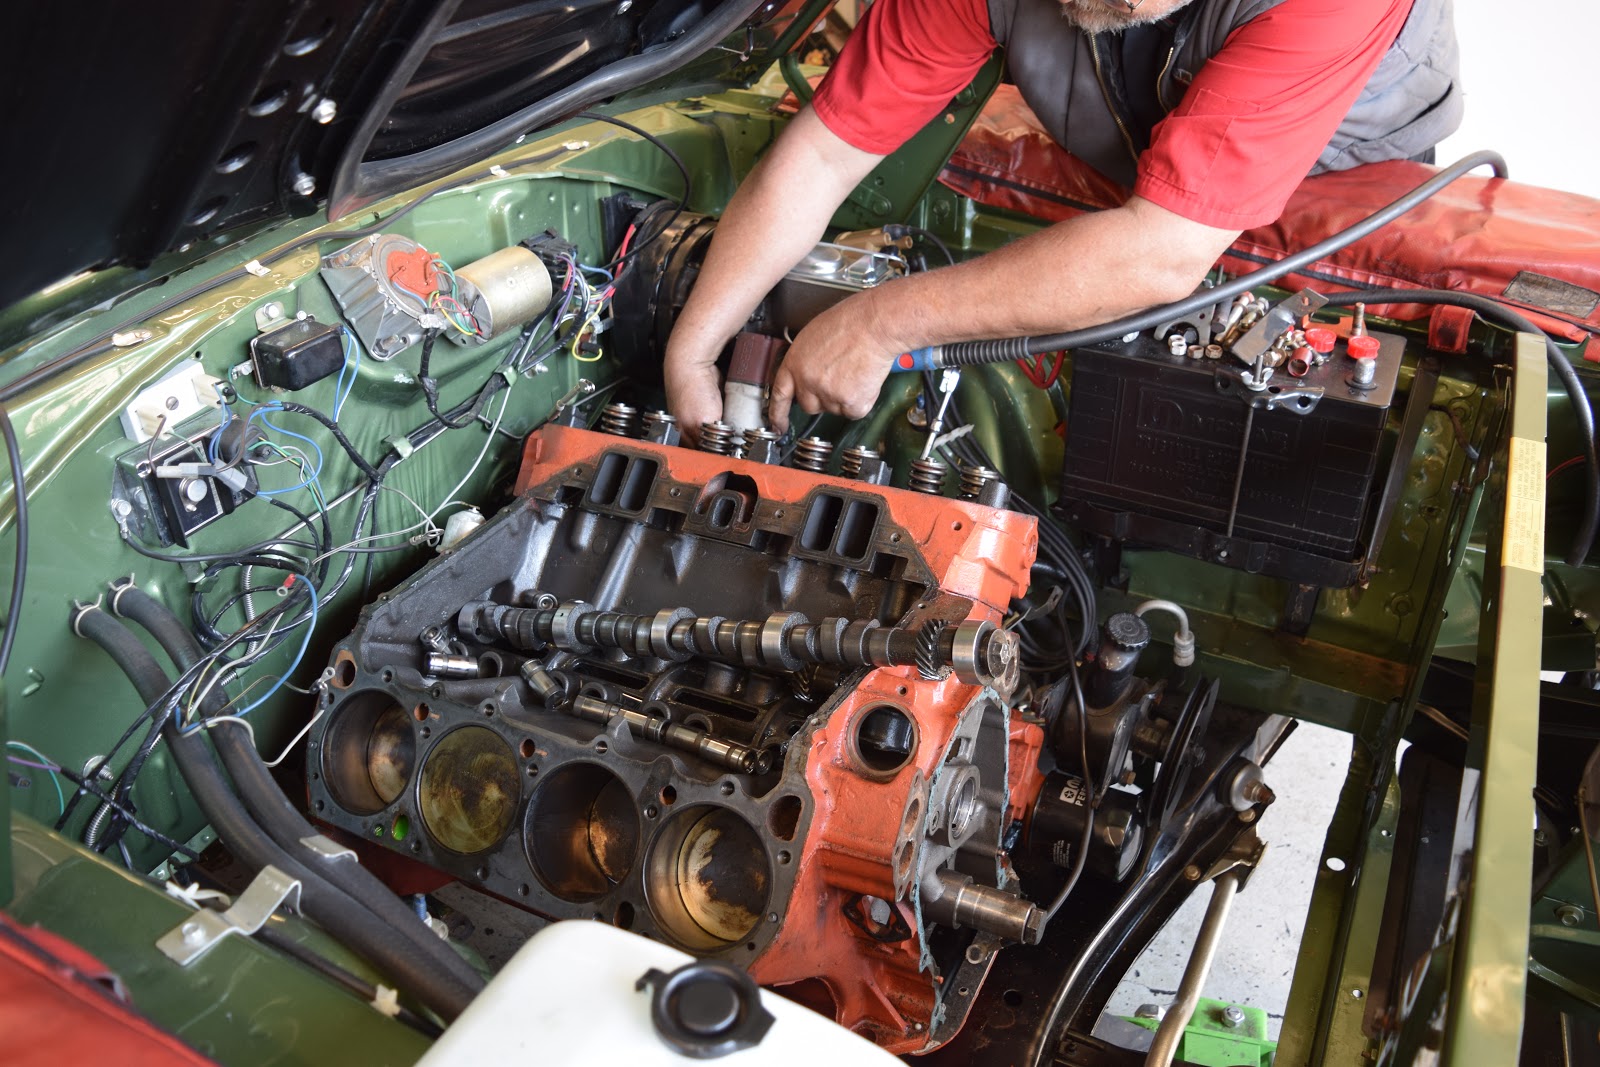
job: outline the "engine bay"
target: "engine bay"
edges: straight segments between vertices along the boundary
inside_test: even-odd
[[[785,436],[766,428],[761,406],[788,339],[839,298],[996,247],[1041,223],[927,180],[905,184],[907,222],[872,222],[861,197],[759,308],[724,357],[725,419],[683,428],[663,409],[660,358],[730,191],[781,125],[786,82],[776,71],[749,85],[628,113],[642,128],[591,115],[507,148],[482,169],[366,206],[336,223],[314,215],[270,228],[103,313],[132,325],[105,335],[92,315],[25,346],[34,367],[78,360],[12,405],[28,446],[36,597],[68,622],[21,631],[5,726],[15,754],[10,802],[30,819],[8,864],[17,889],[7,910],[153,975],[175,965],[192,997],[254,953],[320,953],[345,975],[341,1013],[314,1008],[327,974],[240,971],[270,1030],[325,1015],[382,1058],[414,1062],[530,936],[575,920],[601,923],[739,972],[888,1052],[941,1062],[1130,1063],[1096,1025],[1114,985],[1191,892],[1210,885],[1209,944],[1272,840],[1271,758],[1301,720],[1351,735],[1350,773],[1322,855],[1279,1063],[1313,1062],[1342,1033],[1381,1064],[1445,1034],[1446,957],[1476,911],[1527,896],[1473,897],[1474,776],[1507,766],[1485,737],[1491,705],[1499,738],[1538,730],[1538,690],[1482,691],[1517,654],[1574,672],[1594,669],[1587,552],[1516,589],[1504,577],[1544,570],[1545,446],[1564,459],[1583,450],[1567,414],[1589,401],[1544,372],[1545,342],[1481,321],[1454,351],[1397,303],[1331,285],[1279,286],[1218,269],[1183,314],[1056,353],[967,363],[934,355],[892,376],[866,419],[819,416]],[[1549,896],[1571,907],[1582,840],[1564,787],[1499,818],[1536,817]],[[115,867],[141,924],[136,952],[60,903]],[[214,917],[277,885],[256,940],[210,934],[168,913]],[[1551,473],[1549,539],[1581,539],[1582,485]],[[187,1020],[179,1036],[224,1062],[253,1062],[223,1020]],[[1532,757],[1490,790],[1529,797]],[[1527,826],[1500,839],[1526,854]]]

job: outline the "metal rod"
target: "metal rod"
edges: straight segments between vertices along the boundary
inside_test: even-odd
[[[1181,1039],[1197,1007],[1203,985],[1214,961],[1228,913],[1239,886],[1238,870],[1231,870],[1215,878],[1211,899],[1199,931],[1175,1001],[1163,1019],[1147,1054],[1145,1067],[1170,1067]]]
[[[1242,487],[1250,445],[1250,439],[1256,408],[1252,403],[1248,408],[1241,445],[1241,450],[1232,490],[1232,497],[1230,506],[1226,536],[1232,538],[1235,528]]]

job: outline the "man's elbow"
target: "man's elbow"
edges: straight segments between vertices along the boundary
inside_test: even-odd
[[[1147,201],[1136,198],[1128,203],[1144,234],[1146,253],[1141,259],[1147,265],[1142,294],[1150,305],[1170,303],[1190,296],[1239,235],[1238,231],[1220,229],[1192,221]]]

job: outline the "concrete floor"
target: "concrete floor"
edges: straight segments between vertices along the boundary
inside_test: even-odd
[[[1332,816],[1349,761],[1349,736],[1324,727],[1301,723],[1266,769],[1266,777],[1278,798],[1260,823],[1260,835],[1268,846],[1261,866],[1232,906],[1224,940],[1202,995],[1264,1009],[1270,1014],[1269,1036],[1277,1038],[1287,1000],[1314,876],[1328,823]],[[1171,1004],[1189,958],[1190,949],[1207,905],[1210,889],[1203,886],[1189,899],[1146,950],[1118,988],[1107,1008],[1110,1013],[1127,1016],[1143,1003]]]

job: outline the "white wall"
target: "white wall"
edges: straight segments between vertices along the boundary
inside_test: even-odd
[[[1467,115],[1460,131],[1439,145],[1438,161],[1445,164],[1479,148],[1493,149],[1505,156],[1515,180],[1600,197],[1600,84],[1594,76],[1595,58],[1600,52],[1600,4],[1595,0],[1455,0],[1458,33],[1461,43]]]

